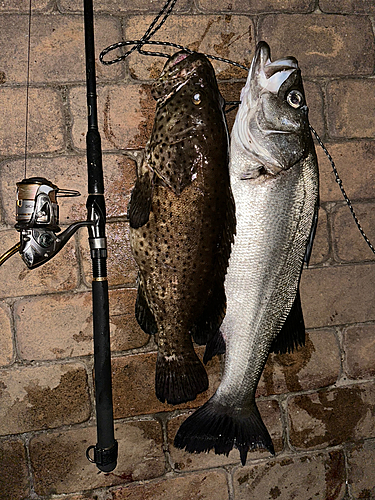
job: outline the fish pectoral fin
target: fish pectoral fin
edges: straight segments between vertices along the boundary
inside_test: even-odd
[[[133,190],[128,208],[128,216],[130,227],[136,229],[140,228],[148,222],[152,204],[153,184],[153,180],[154,174],[147,169],[143,173],[138,176]]]
[[[311,230],[309,239],[307,245],[305,254],[304,259],[304,261],[308,266],[310,258],[312,250],[313,243],[316,231],[318,221],[318,217],[319,206],[318,202],[315,208],[314,217]]]
[[[272,440],[256,406],[255,401],[252,407],[241,414],[235,414],[232,408],[219,405],[213,397],[184,421],[180,427],[174,439],[174,447],[193,453],[207,452],[212,449],[218,454],[228,455],[235,446],[240,452],[241,463],[245,465],[248,451],[257,448],[266,448],[271,454],[275,454]]]
[[[155,390],[157,398],[162,402],[166,402],[174,405],[193,400],[201,393],[208,389],[208,377],[205,369],[192,347],[191,352],[186,352],[182,355],[175,354],[168,356],[158,353],[155,378]]]
[[[277,354],[283,354],[293,352],[296,347],[305,345],[305,326],[303,316],[299,289],[291,309],[278,335],[272,343],[270,352],[273,352]]]
[[[155,335],[158,331],[156,322],[153,314],[148,304],[144,290],[142,282],[140,282],[138,286],[138,290],[137,297],[135,305],[135,316],[138,323],[144,332],[150,335]]]

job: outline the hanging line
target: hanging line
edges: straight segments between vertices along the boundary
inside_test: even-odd
[[[24,178],[28,177],[27,176],[27,163],[28,141],[28,133],[29,111],[29,97],[30,75],[30,64],[31,42],[31,26],[32,4],[32,0],[29,0],[28,26],[28,37],[27,60],[27,67],[26,88],[26,92],[25,127],[25,138],[24,161]]]
[[[330,154],[322,141],[317,133],[311,125],[309,125],[311,131],[314,135],[317,141],[323,150],[330,162],[335,176],[335,179],[338,184],[345,201],[347,204],[353,217],[356,224],[362,236],[373,253],[375,254],[375,249],[363,229],[360,223],[352,205],[351,201],[348,196],[343,186],[342,180],[339,176],[336,166]]]
[[[144,45],[165,46],[171,47],[191,53],[196,52],[181,45],[171,42],[149,40],[163,25],[171,13],[177,1],[178,0],[168,0],[159,13],[152,22],[140,40],[132,40],[119,42],[111,45],[106,48],[100,53],[99,59],[103,65],[111,65],[119,62],[125,59],[136,50],[140,55],[170,58],[170,55],[162,52],[148,51],[143,50]],[[363,229],[353,208],[351,201],[346,193],[334,162],[331,156],[317,133],[313,127],[309,125],[311,131],[319,144],[325,153],[331,164],[335,177],[345,201],[348,206],[360,233],[373,253],[375,254],[375,249]],[[126,53],[112,60],[105,60],[104,58],[109,52],[125,46],[133,46]],[[207,58],[230,64],[245,70],[249,72],[249,68],[237,62],[208,54],[204,54]],[[226,101],[225,106],[232,106],[225,111],[228,113],[236,108],[240,103],[240,101]]]

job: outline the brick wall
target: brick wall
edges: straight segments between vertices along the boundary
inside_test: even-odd
[[[93,360],[90,282],[91,273],[86,230],[81,230],[52,261],[30,272],[17,255],[5,263],[0,272],[0,500],[55,498],[69,500],[211,499],[224,500],[261,499],[375,499],[375,385],[375,359],[374,256],[363,241],[340,194],[329,163],[320,149],[321,199],[320,219],[311,264],[302,276],[302,301],[308,331],[306,347],[291,355],[271,355],[259,385],[259,408],[275,442],[276,457],[271,459],[263,450],[250,453],[246,467],[240,466],[237,449],[227,457],[211,454],[190,455],[172,447],[173,436],[182,420],[213,393],[219,382],[221,366],[218,358],[209,363],[210,389],[194,402],[176,407],[161,404],[154,396],[155,343],[138,328],[134,316],[136,266],[130,253],[125,215],[139,154],[147,141],[153,121],[154,104],[150,95],[150,83],[159,73],[165,60],[132,55],[127,61],[110,67],[97,64],[99,120],[102,138],[108,215],[110,314],[112,340],[115,426],[119,447],[119,465],[112,474],[101,474],[84,458],[87,446],[96,442],[92,378]],[[270,44],[273,58],[295,55],[302,68],[312,124],[326,142],[369,238],[375,240],[374,214],[375,114],[374,44],[375,6],[373,0],[179,0],[174,14],[156,36],[157,40],[169,40],[249,65],[257,41],[263,39]],[[86,174],[85,145],[86,119],[82,2],[75,0],[33,0],[31,35],[29,126],[27,176],[43,175],[62,188],[80,189],[83,197],[61,200],[61,226],[85,217]],[[24,155],[28,17],[26,0],[0,1],[0,255],[19,239],[14,226],[15,183],[24,177]],[[163,0],[95,0],[97,53],[112,42],[141,37]],[[214,63],[222,91],[227,100],[237,99],[247,73],[222,63]],[[232,125],[235,111],[227,117]]]

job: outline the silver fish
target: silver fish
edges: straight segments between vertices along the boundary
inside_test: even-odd
[[[221,329],[226,343],[225,369],[220,385],[213,397],[183,423],[175,438],[175,446],[191,452],[200,452],[214,449],[217,454],[228,454],[234,446],[239,449],[242,465],[246,463],[247,454],[250,449],[265,448],[274,453],[272,441],[256,406],[255,392],[270,350],[284,352],[303,342],[304,329],[298,290],[304,259],[308,260],[318,209],[318,169],[315,151],[309,127],[308,114],[300,71],[296,58],[289,57],[271,62],[270,47],[264,42],[260,42],[257,47],[246,84],[241,93],[241,102],[231,134],[230,172],[232,190],[235,201],[237,228],[225,283],[227,310]]]

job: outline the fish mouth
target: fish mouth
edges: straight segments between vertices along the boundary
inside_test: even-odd
[[[193,51],[181,50],[170,57],[170,58],[165,65],[161,74],[157,81],[153,85],[152,90],[152,94],[161,106],[172,97],[195,76],[202,71],[200,68],[207,68],[209,64],[208,60],[201,54]]]
[[[250,77],[251,81],[257,81],[258,85],[265,91],[271,92],[277,94],[281,86],[294,71],[298,70],[298,63],[295,57],[290,56],[273,61],[271,59],[270,47],[266,42],[262,41],[257,45],[255,54],[250,69]]]

